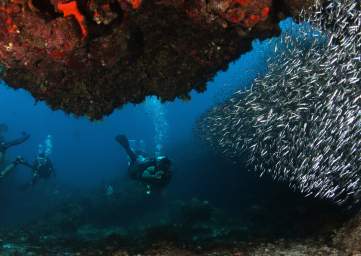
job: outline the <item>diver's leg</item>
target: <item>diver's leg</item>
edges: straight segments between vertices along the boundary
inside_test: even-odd
[[[0,179],[4,178],[6,176],[12,171],[13,171],[17,164],[17,163],[14,162],[6,166],[2,172],[0,174]]]
[[[13,162],[6,166],[2,172],[0,174],[0,179],[3,178],[7,175],[12,171],[13,171],[16,166],[21,163],[24,163],[24,161],[22,157],[20,156],[18,156]]]
[[[32,179],[31,184],[32,186],[36,184],[38,181],[39,175],[38,177],[37,173],[34,173]]]
[[[116,136],[116,141],[121,145],[122,145],[126,152],[130,158],[133,165],[136,161],[137,157],[135,153],[130,147],[129,142],[126,136],[124,135],[120,135]]]

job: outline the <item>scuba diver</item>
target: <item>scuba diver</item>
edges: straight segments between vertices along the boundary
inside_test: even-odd
[[[52,162],[48,156],[44,153],[39,153],[36,158],[34,162],[30,164],[23,159],[20,160],[19,163],[31,169],[32,173],[32,180],[29,185],[35,185],[39,180],[40,179],[48,179],[52,176],[56,176],[54,168]]]
[[[141,182],[145,185],[147,190],[146,193],[150,195],[151,190],[164,188],[170,181],[171,177],[171,162],[166,156],[150,157],[144,152],[137,150],[138,151],[133,151],[129,144],[128,138],[124,135],[117,135],[115,139],[123,147],[130,159],[130,165],[129,163],[128,173],[131,179],[136,180]]]
[[[3,134],[7,131],[7,125],[5,124],[0,124],[0,166],[4,163],[5,159],[5,155],[7,151],[9,148],[23,143],[29,139],[30,135],[24,132],[22,133],[22,137],[19,138],[11,141],[5,141]],[[16,166],[22,162],[22,157],[18,156],[15,160],[6,166],[0,173],[0,180],[10,173],[10,172],[14,170]]]
[[[31,169],[32,175],[32,179],[30,183],[24,185],[22,188],[25,189],[36,184],[40,179],[44,179],[44,180],[48,179],[52,176],[56,176],[55,173],[52,161],[51,162],[50,156],[52,152],[53,144],[51,135],[48,135],[45,140],[43,144],[39,144],[38,147],[38,152],[35,159],[32,164],[29,163],[22,158],[18,158],[18,163],[27,167]]]
[[[49,157],[44,154],[39,154],[36,159],[33,163],[33,175],[32,184],[35,184],[40,178],[43,179],[47,179],[51,177],[51,176],[56,177],[56,175],[54,167],[52,162]]]

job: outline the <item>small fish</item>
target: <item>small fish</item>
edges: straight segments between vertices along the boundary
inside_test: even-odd
[[[301,191],[304,195],[333,200],[337,205],[347,201],[358,202],[361,198],[361,63],[361,16],[360,7],[352,0],[343,0],[341,5],[338,0],[330,0],[326,6],[318,6],[315,12],[304,12],[302,18],[310,24],[307,28],[301,27],[299,35],[285,33],[281,35],[280,44],[274,44],[277,55],[268,59],[268,73],[262,78],[255,79],[250,89],[238,91],[220,107],[215,107],[206,113],[207,118],[201,118],[198,124],[200,136],[210,143],[214,148],[233,159],[244,157],[246,150],[249,157],[246,161],[249,166],[262,175],[269,173],[273,179],[288,182],[292,189]],[[325,12],[321,8],[329,10]]]

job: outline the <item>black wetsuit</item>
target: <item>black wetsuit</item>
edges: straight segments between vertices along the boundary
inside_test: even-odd
[[[143,182],[144,184],[159,188],[166,186],[170,182],[171,176],[171,164],[170,160],[166,157],[148,157],[144,152],[138,151],[133,151],[130,147],[127,138],[123,135],[118,136],[117,140],[123,147],[127,153],[130,159],[130,164],[128,170],[129,175],[131,179],[137,180]],[[143,175],[147,170],[150,175],[149,176]],[[155,176],[156,172],[157,173],[161,174],[160,178]]]
[[[32,178],[31,185],[34,185],[40,179],[38,178],[45,179],[49,179],[51,175],[55,176],[55,173],[54,168],[52,162],[49,158],[44,156],[40,157],[38,156],[36,160],[31,164],[23,160],[23,161],[19,163],[31,169],[32,173]]]
[[[55,173],[53,165],[50,159],[46,157],[47,158],[41,159],[36,159],[33,164],[32,166],[33,174],[32,184],[35,184],[38,180],[39,178],[46,179],[50,177],[51,175],[55,175]]]

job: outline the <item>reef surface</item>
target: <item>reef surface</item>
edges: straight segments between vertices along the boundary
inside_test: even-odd
[[[99,119],[126,103],[141,103],[147,95],[157,95],[163,100],[173,100],[177,97],[189,99],[188,93],[193,89],[201,92],[205,90],[205,84],[220,70],[226,69],[229,63],[251,49],[251,41],[256,38],[262,39],[279,34],[278,22],[288,16],[297,16],[301,9],[310,6],[314,1],[283,0],[221,0],[203,1],[165,0],[75,0],[71,1],[59,0],[0,0],[0,78],[13,88],[25,88],[38,100],[43,100],[54,109],[60,109],[79,116],[87,116],[92,119]]]
[[[135,221],[129,218],[122,220],[126,215],[133,216],[138,212],[140,203],[150,199],[132,189],[132,198],[126,197],[122,192],[110,196],[95,192],[80,195],[77,199],[70,195],[60,198],[58,193],[50,205],[51,210],[36,221],[17,228],[0,228],[0,254],[5,256],[16,255],[76,255],[149,256],[185,256],[189,255],[218,256],[293,255],[357,255],[361,253],[360,240],[360,214],[355,211],[342,214],[336,209],[318,202],[310,203],[301,198],[296,200],[296,205],[282,208],[271,204],[265,205],[261,203],[250,208],[244,214],[244,219],[240,222],[230,218],[220,209],[213,206],[210,202],[197,199],[186,201],[173,201],[165,211],[148,212],[151,216],[140,217]],[[123,218],[117,218],[124,223],[107,223],[103,220],[115,220],[111,217],[121,213]],[[316,205],[324,210],[315,210]],[[149,218],[158,219],[150,223]],[[282,204],[288,201],[281,198]]]

